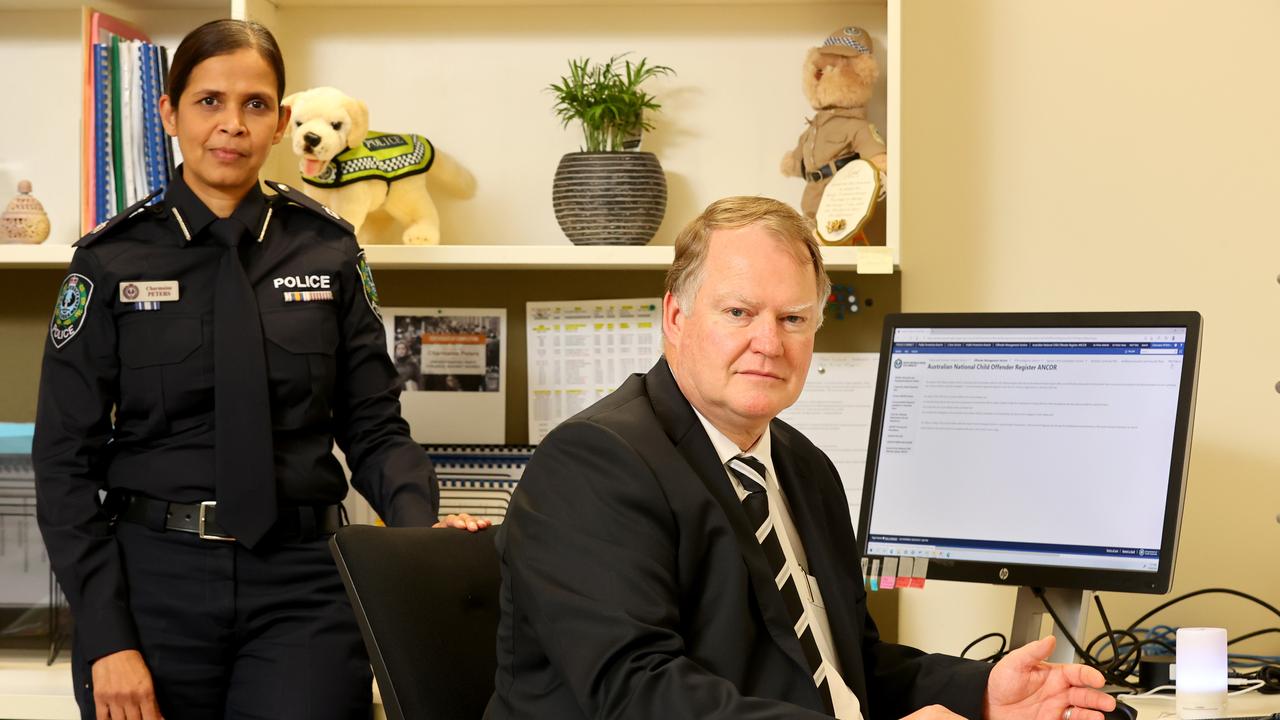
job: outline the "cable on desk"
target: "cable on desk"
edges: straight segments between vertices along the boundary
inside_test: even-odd
[[[1005,635],[999,632],[990,632],[976,639],[968,644],[960,653],[960,657],[964,658],[970,650],[983,641],[992,638],[1000,638],[1000,647],[995,653],[980,660],[982,662],[991,662],[998,661],[1005,653],[1008,641]]]

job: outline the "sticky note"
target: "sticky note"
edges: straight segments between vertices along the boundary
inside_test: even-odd
[[[856,264],[856,271],[860,274],[893,274],[893,254],[891,248],[880,246],[859,246]]]
[[[913,559],[909,557],[899,558],[895,584],[898,589],[912,588],[912,582],[911,578],[913,569]]]
[[[898,558],[886,558],[884,561],[880,584],[881,588],[887,590],[894,589],[896,585]]]
[[[912,584],[914,588],[924,588],[927,575],[928,558],[917,558],[913,570]]]

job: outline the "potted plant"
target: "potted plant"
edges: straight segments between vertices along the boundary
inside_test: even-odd
[[[553,184],[553,205],[558,223],[572,242],[581,245],[642,245],[650,241],[662,222],[667,198],[665,174],[653,153],[634,151],[644,130],[653,128],[645,114],[661,108],[653,96],[640,88],[650,78],[675,73],[670,67],[649,64],[645,58],[634,63],[616,55],[604,63],[593,63],[587,58],[569,61],[569,74],[548,88],[556,97],[555,110],[565,127],[575,120],[581,124],[584,140],[583,150],[562,156]]]

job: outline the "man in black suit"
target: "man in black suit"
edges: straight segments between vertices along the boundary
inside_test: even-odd
[[[806,718],[950,720],[1098,720],[1113,701],[1097,690],[1103,677],[1089,667],[1046,665],[1053,639],[1027,645],[993,666],[882,642],[866,608],[848,505],[834,467],[824,454],[775,415],[795,401],[802,389],[829,284],[809,223],[783,203],[760,198],[731,198],[712,204],[680,234],[663,304],[664,360],[548,434],[528,466],[497,537],[503,577],[493,718]]]

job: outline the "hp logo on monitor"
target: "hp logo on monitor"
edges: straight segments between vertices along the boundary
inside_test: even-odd
[[[999,579],[1003,581],[1008,579],[1009,575],[1009,572],[1007,568],[1001,568],[998,572]]]

